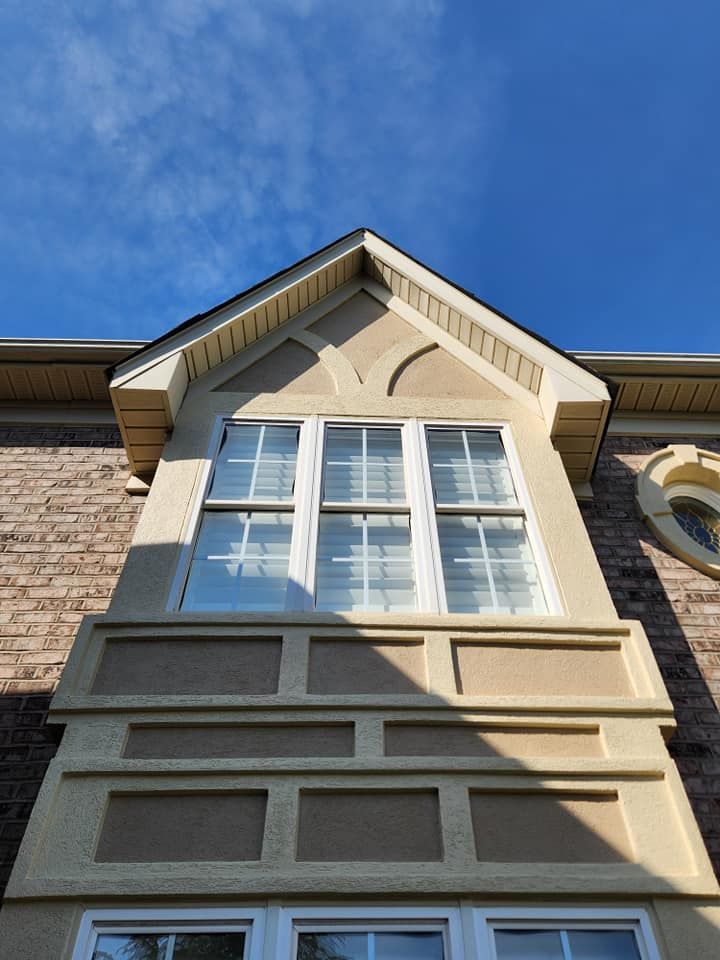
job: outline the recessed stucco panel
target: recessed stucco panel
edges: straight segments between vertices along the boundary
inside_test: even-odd
[[[385,723],[385,755],[391,756],[517,757],[595,757],[604,755],[598,729],[583,730],[557,727],[501,726],[467,723]]]
[[[398,343],[417,334],[412,327],[366,292],[361,291],[313,324],[309,330],[338,348],[351,362],[360,377],[364,381],[375,361]]]
[[[628,697],[634,695],[620,647],[595,645],[578,646],[539,644],[490,644],[458,641],[453,643],[453,654],[457,691],[462,694],[476,696],[545,696]]]
[[[332,375],[314,353],[306,347],[292,340],[287,340],[263,358],[230,378],[215,390],[223,392],[266,393],[279,393],[328,396],[335,395],[336,389]]]
[[[549,790],[544,792],[490,792],[470,791],[470,803],[473,829],[478,860],[487,862],[614,863],[633,860],[632,849],[616,794],[558,792]]]
[[[261,856],[267,795],[263,792],[245,793],[199,793],[189,794],[156,793],[146,794],[118,794],[110,796],[95,856],[95,862],[128,863],[132,862],[233,861],[259,860]]]
[[[91,690],[94,695],[257,695],[271,694],[277,691],[282,645],[281,638],[238,638],[167,639],[163,640],[128,638],[107,641]]]
[[[301,861],[378,861],[391,862],[438,861],[443,859],[438,797],[436,790],[415,790],[401,791],[379,790],[375,791],[303,791],[300,795],[297,859]]]
[[[168,724],[131,727],[123,755],[128,758],[169,758],[277,757],[333,757],[352,756],[354,751],[354,727],[352,723],[336,724]]]
[[[336,638],[321,639],[313,638],[310,644],[308,683],[308,693],[328,695],[377,694],[421,694],[427,691],[427,679],[424,642],[359,640]]]
[[[393,396],[406,397],[473,398],[488,400],[502,399],[503,395],[495,386],[471,370],[444,350],[437,347],[411,359],[400,371],[393,382],[391,392]]]

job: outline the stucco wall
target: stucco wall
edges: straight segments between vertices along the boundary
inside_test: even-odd
[[[127,463],[118,432],[114,427],[0,426],[0,894],[4,888],[45,770],[56,749],[55,737],[44,724],[49,701],[83,615],[105,611],[123,561],[143,503],[126,495]]]
[[[633,501],[636,475],[647,457],[671,443],[693,443],[704,449],[720,452],[720,442],[630,437],[606,438],[593,484],[594,500],[582,504],[582,511],[590,537],[620,617],[642,621],[676,711],[678,729],[669,747],[681,774],[716,871],[720,871],[720,581],[712,580],[680,560],[654,538],[649,528],[638,518]]]

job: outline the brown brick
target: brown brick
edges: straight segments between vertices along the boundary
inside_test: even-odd
[[[594,499],[581,505],[586,525],[620,617],[641,619],[676,709],[678,731],[668,747],[675,758],[716,870],[720,875],[720,819],[717,815],[720,799],[719,759],[720,755],[720,582],[708,578],[684,563],[658,542],[636,514],[633,500],[636,475],[647,456],[669,444],[692,441],[613,437],[605,440],[593,483]],[[702,447],[720,452],[720,443],[703,440]]]
[[[125,495],[128,466],[117,430],[111,427],[68,427],[17,426],[0,428],[0,708],[0,894],[4,887],[44,772],[56,749],[54,732],[44,726],[48,703],[83,615],[105,611],[127,551],[142,502]]]

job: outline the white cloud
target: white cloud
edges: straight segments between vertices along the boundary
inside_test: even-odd
[[[447,13],[437,0],[372,0],[368,3],[266,0],[261,4],[228,0],[124,0],[111,5],[42,3],[5,6],[0,25],[10,39],[0,76],[5,92],[0,118],[6,139],[17,152],[7,181],[11,186],[9,215],[0,231],[0,246],[24,249],[28,261],[50,255],[71,285],[93,297],[97,284],[133,284],[133,295],[110,297],[116,310],[141,298],[160,312],[138,318],[149,336],[193,310],[203,308],[361,222],[393,233],[392,238],[410,244],[425,231],[449,230],[481,198],[502,102],[503,66],[473,49],[440,56],[438,39]]]

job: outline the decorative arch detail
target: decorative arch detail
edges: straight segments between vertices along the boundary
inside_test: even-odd
[[[720,554],[714,544],[713,525],[716,533],[720,530],[720,455],[691,445],[671,445],[651,455],[644,463],[636,481],[636,501],[640,514],[658,539],[677,556],[703,573],[715,579],[720,579]],[[695,507],[696,522],[692,521],[693,503]]]

